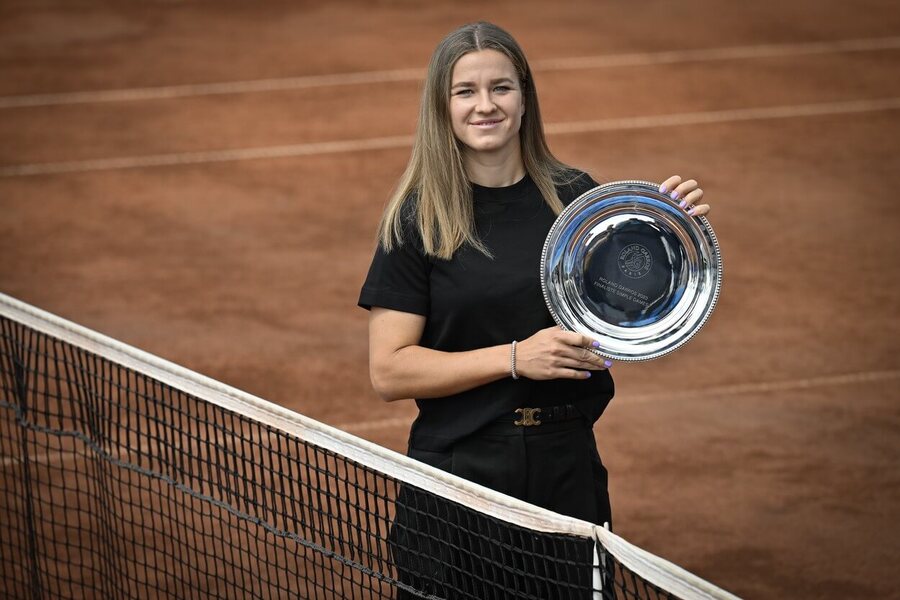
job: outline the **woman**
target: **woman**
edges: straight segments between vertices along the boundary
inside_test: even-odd
[[[562,207],[598,184],[587,175],[561,163],[551,154],[544,136],[534,81],[524,54],[513,38],[499,27],[481,22],[456,29],[437,46],[428,68],[411,160],[384,212],[379,231],[379,243],[358,303],[369,310],[370,372],[375,391],[387,401],[414,397],[420,410],[409,439],[408,456],[550,510],[600,524],[611,522],[606,473],[597,452],[592,427],[614,395],[609,361],[589,351],[598,342],[555,326],[544,302],[538,275],[543,242]],[[709,206],[695,204],[703,196],[695,181],[671,177],[661,187],[695,216],[707,213]]]

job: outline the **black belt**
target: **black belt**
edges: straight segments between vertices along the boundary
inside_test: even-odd
[[[511,424],[518,427],[530,427],[579,419],[583,419],[585,417],[576,406],[571,404],[545,407],[524,407],[516,409],[513,413],[506,415],[498,421],[502,423]]]

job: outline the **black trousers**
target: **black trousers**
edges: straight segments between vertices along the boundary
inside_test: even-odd
[[[424,597],[489,599],[518,598],[562,599],[567,598],[591,599],[594,552],[592,541],[528,532],[408,486],[400,489],[389,542],[401,583],[416,591],[398,593],[398,598]],[[409,456],[435,467],[549,510],[598,524],[611,523],[606,470],[602,464],[590,424],[581,417],[542,422],[540,426],[514,426],[515,414],[501,420],[458,442],[449,452],[432,452],[410,447]]]

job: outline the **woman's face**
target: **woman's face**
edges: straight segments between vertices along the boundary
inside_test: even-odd
[[[454,134],[470,151],[496,153],[519,152],[519,132],[524,111],[524,99],[518,76],[512,63],[503,53],[493,50],[483,50],[465,54],[456,63],[452,71],[450,97],[450,113]]]

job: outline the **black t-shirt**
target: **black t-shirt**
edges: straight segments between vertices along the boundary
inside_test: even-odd
[[[479,238],[492,253],[491,258],[468,246],[461,247],[449,261],[424,255],[421,238],[413,222],[407,218],[403,244],[386,253],[379,245],[357,303],[366,310],[374,306],[426,316],[420,346],[443,351],[466,351],[524,340],[541,329],[555,325],[544,301],[540,283],[540,262],[543,244],[556,217],[545,201],[529,175],[510,187],[492,188],[472,185],[476,228]],[[412,427],[410,445],[424,450],[441,451],[449,449],[456,441],[517,408],[575,404],[592,422],[598,419],[614,394],[613,380],[607,371],[595,371],[589,380],[562,379],[542,381],[509,377],[448,397],[416,400],[420,412]],[[598,184],[583,172],[570,183],[557,188],[564,205]]]

